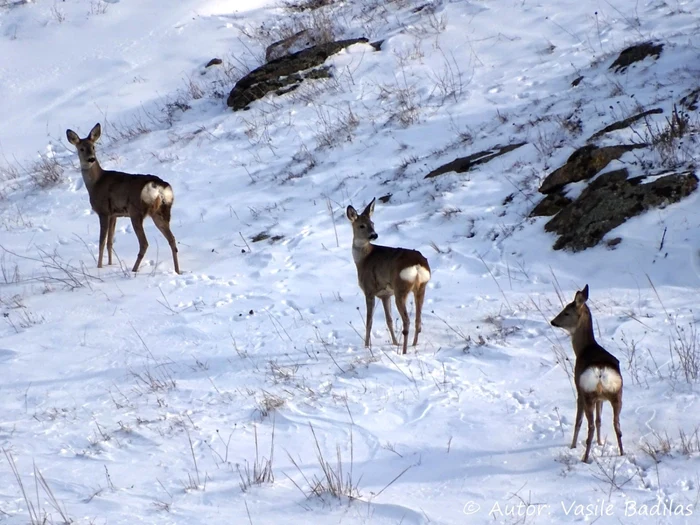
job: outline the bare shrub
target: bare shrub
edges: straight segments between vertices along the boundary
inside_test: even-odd
[[[54,5],[51,7],[50,12],[54,20],[60,24],[64,22],[66,18],[64,11],[60,8],[58,6],[55,2]]]
[[[646,276],[663,310],[669,325],[669,361],[668,366],[670,379],[676,381],[681,378],[688,383],[692,383],[700,379],[700,345],[698,329],[694,322],[688,322],[687,327],[679,323],[677,316],[673,316],[667,311],[655,286],[648,275]]]
[[[632,126],[633,131],[642,142],[651,146],[658,156],[662,166],[668,168],[674,168],[685,165],[693,161],[695,149],[696,136],[700,128],[696,123],[691,122],[688,112],[679,111],[675,103],[670,117],[666,117],[663,123],[653,121],[648,117],[644,118],[641,131]]]
[[[687,383],[691,383],[697,381],[700,377],[700,345],[698,341],[698,332],[697,325],[693,322],[688,322],[687,325],[681,325],[675,322],[672,329],[672,333],[669,337],[669,350],[671,361],[669,365],[671,370],[671,375],[675,377],[683,377]]]
[[[278,396],[263,390],[263,395],[255,401],[262,420],[286,404],[285,400]]]
[[[26,505],[30,525],[44,525],[48,523],[57,523],[67,525],[74,522],[68,516],[64,506],[60,504],[41,471],[33,464],[34,489],[36,501],[32,499],[26,489],[13,456],[8,450],[3,449],[4,454],[8,462]],[[42,499],[39,492],[40,487],[49,505],[58,515],[59,519],[56,521],[46,508],[42,508]]]
[[[460,67],[453,53],[447,55],[440,47],[439,49],[443,57],[443,63],[442,68],[438,71],[433,71],[431,75],[431,79],[434,83],[435,89],[441,98],[443,102],[451,98],[457,103],[464,92],[466,82]]]
[[[64,167],[60,163],[55,155],[45,154],[40,154],[38,160],[28,168],[29,176],[34,186],[43,189],[49,188],[55,186],[63,181]]]
[[[339,110],[332,116],[329,110],[320,106],[316,106],[316,112],[318,117],[317,124],[318,131],[315,136],[317,147],[321,149],[335,147],[342,142],[352,142],[355,131],[359,124],[359,119],[349,106],[344,110]]]
[[[136,115],[129,121],[110,122],[105,119],[105,124],[103,127],[103,134],[112,142],[129,141],[144,134],[150,133],[152,131],[151,127],[141,115]]]
[[[318,497],[328,494],[336,498],[346,497],[351,500],[361,497],[358,486],[359,480],[354,480],[353,473],[354,445],[351,432],[350,437],[350,459],[349,470],[345,471],[340,446],[336,445],[336,452],[335,465],[328,461],[323,454],[313,426],[309,424],[315,444],[317,461],[321,471],[320,475],[314,474],[311,479],[307,478],[294,458],[288,453],[289,459],[302,476],[308,486],[307,490],[302,489],[299,485],[288,477],[307,498]]]
[[[15,258],[37,263],[40,270],[32,274],[29,278],[34,281],[41,282],[48,289],[57,286],[69,290],[73,290],[84,287],[92,288],[92,282],[102,282],[100,278],[90,273],[84,265],[76,266],[64,260],[56,251],[48,252],[40,249],[37,258],[18,254],[0,245],[3,255],[0,264],[4,279],[19,280],[19,271],[16,264],[14,269],[7,267],[5,255],[9,254]]]
[[[419,120],[420,109],[417,92],[414,86],[408,84],[404,75],[402,84],[398,79],[395,84],[380,86],[379,100],[393,101],[396,106],[392,109],[387,109],[389,121],[395,121],[399,123],[405,128],[415,123]]]
[[[91,0],[88,14],[91,16],[105,14],[107,11],[110,4],[102,0]]]
[[[254,486],[274,482],[273,464],[275,428],[273,421],[272,435],[271,437],[269,458],[261,457],[259,450],[257,426],[254,427],[255,458],[253,460],[252,464],[246,460],[243,466],[235,464],[240,478],[240,487],[244,493]]]
[[[643,452],[653,459],[658,464],[665,456],[681,455],[688,456],[700,453],[700,427],[696,426],[694,430],[689,433],[679,428],[677,439],[671,438],[666,431],[662,432],[652,431],[652,435],[644,439],[641,446]]]

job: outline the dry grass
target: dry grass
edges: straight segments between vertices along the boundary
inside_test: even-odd
[[[273,462],[274,456],[274,450],[275,428],[273,420],[272,434],[270,444],[270,449],[269,458],[261,457],[259,449],[257,426],[254,427],[255,458],[253,459],[252,464],[246,460],[244,465],[235,464],[240,478],[239,486],[243,492],[247,492],[251,487],[274,482]]]
[[[335,464],[328,461],[322,451],[316,434],[313,425],[309,424],[316,450],[316,457],[320,470],[320,474],[315,474],[309,479],[303,472],[296,460],[288,452],[288,457],[301,475],[307,486],[306,490],[302,489],[296,482],[287,476],[294,484],[307,498],[320,497],[327,494],[337,498],[345,497],[351,500],[361,497],[358,486],[361,479],[353,479],[354,447],[352,433],[350,435],[350,460],[347,471],[344,465],[340,445],[336,445],[336,453]]]

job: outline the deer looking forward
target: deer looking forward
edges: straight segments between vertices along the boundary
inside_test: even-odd
[[[143,226],[144,217],[150,216],[167,241],[172,251],[175,272],[180,274],[177,252],[176,240],[170,229],[171,209],[175,198],[170,184],[153,175],[137,175],[116,171],[104,171],[95,157],[95,144],[101,134],[101,125],[97,123],[86,138],[82,139],[73,131],[68,129],[66,133],[69,142],[75,146],[78,152],[83,180],[88,191],[91,207],[99,216],[100,226],[98,268],[102,268],[104,247],[107,242],[108,264],[112,264],[113,241],[117,217],[130,217],[134,231],[139,241],[139,252],[132,271],[136,273],[148,247],[148,243]]]
[[[374,198],[360,215],[351,205],[347,209],[347,217],[351,221],[353,230],[352,255],[357,268],[359,286],[365,294],[367,311],[365,345],[369,348],[375,300],[376,296],[382,300],[387,325],[394,345],[399,345],[394,332],[390,300],[393,294],[403,325],[403,354],[407,353],[407,344],[410,322],[406,304],[408,294],[413,291],[415,303],[415,334],[412,345],[417,346],[418,337],[422,327],[421,313],[427,284],[431,276],[428,260],[419,251],[375,245],[370,242],[378,238],[371,217],[374,210],[375,200]]]
[[[584,411],[588,422],[588,433],[585,453],[582,460],[588,462],[594,431],[593,411],[596,411],[595,423],[598,444],[602,445],[600,426],[601,420],[602,404],[606,400],[611,403],[613,411],[613,421],[620,455],[624,455],[619,417],[622,405],[623,382],[618,359],[608,352],[595,341],[591,313],[586,303],[590,288],[586,285],[583,290],[576,292],[574,301],[568,304],[551,322],[553,326],[563,328],[570,334],[575,357],[574,375],[577,393],[577,408],[574,433],[571,448],[576,448],[578,436]]]

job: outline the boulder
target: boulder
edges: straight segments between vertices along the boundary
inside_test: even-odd
[[[294,89],[307,78],[319,78],[330,74],[325,70],[314,69],[322,65],[328,57],[351,45],[368,42],[367,38],[357,38],[320,44],[298,52],[275,59],[252,71],[238,81],[228,96],[227,105],[235,111],[247,108],[250,103],[263,97],[268,93],[278,91],[285,93]]]
[[[648,41],[631,46],[623,50],[617,58],[608,69],[612,69],[617,73],[624,72],[630,65],[643,60],[648,57],[652,57],[658,59],[665,44]]]
[[[545,231],[557,233],[559,237],[554,245],[554,249],[565,249],[577,252],[596,245],[603,239],[604,235],[630,218],[638,215],[651,208],[665,206],[679,201],[697,190],[698,180],[692,170],[658,176],[653,181],[645,183],[646,176],[629,178],[626,168],[601,175],[593,181],[588,186],[575,201],[567,206],[545,225]]]
[[[539,191],[545,194],[556,192],[569,183],[590,179],[604,168],[612,161],[618,159],[625,153],[634,149],[646,147],[645,143],[602,147],[594,145],[587,145],[580,148],[571,155],[565,164],[548,175],[541,184]]]
[[[496,146],[490,149],[477,152],[468,156],[458,158],[433,170],[424,177],[425,179],[436,177],[445,173],[452,172],[461,173],[466,172],[478,165],[486,163],[497,157],[519,148],[527,143],[524,142],[502,146]]]

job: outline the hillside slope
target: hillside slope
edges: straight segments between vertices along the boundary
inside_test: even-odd
[[[555,236],[544,231],[545,218],[530,218],[542,180],[598,131],[643,109],[661,108],[663,112],[599,140],[600,145],[652,142],[667,128],[675,104],[697,88],[700,1],[636,4],[625,2],[351,1],[181,0],[177,3],[79,0],[0,3],[0,154],[0,358],[3,368],[0,433],[0,522],[104,523],[557,523],[599,519],[596,523],[696,523],[698,496],[700,350],[695,309],[700,239],[697,195],[633,218],[606,236],[623,239],[613,250],[603,244],[578,253],[553,250]],[[396,355],[380,313],[376,311],[371,351],[363,346],[365,300],[358,287],[345,208],[385,196],[373,215],[379,243],[418,249],[429,259],[433,273],[427,293],[421,342],[405,356]],[[98,227],[65,128],[84,136],[100,121],[104,136],[96,152],[104,168],[156,174],[173,184],[173,223],[183,275],[174,274],[167,244],[149,220],[145,229],[151,245],[138,275],[130,272],[138,245],[128,219],[117,223],[115,266],[96,269]],[[570,444],[575,405],[569,337],[547,322],[588,283],[597,338],[622,362],[625,390],[622,424],[626,456],[617,457],[608,405],[603,411],[606,445],[594,448],[594,463],[585,465]],[[359,43],[329,58],[331,78],[306,82],[290,94],[265,97],[239,113],[226,108],[225,98],[237,79],[263,62],[266,45],[306,26],[339,38],[366,37],[382,49]],[[686,109],[688,131],[675,142],[672,156],[657,148],[628,152],[603,170],[627,169],[633,177],[681,168],[694,170],[697,112]],[[455,158],[523,141],[525,145],[467,172],[424,176]],[[663,42],[664,51],[617,73],[608,68],[625,47],[643,41]],[[566,187],[573,198],[586,186],[582,181]],[[223,65],[204,68],[216,56]]]

